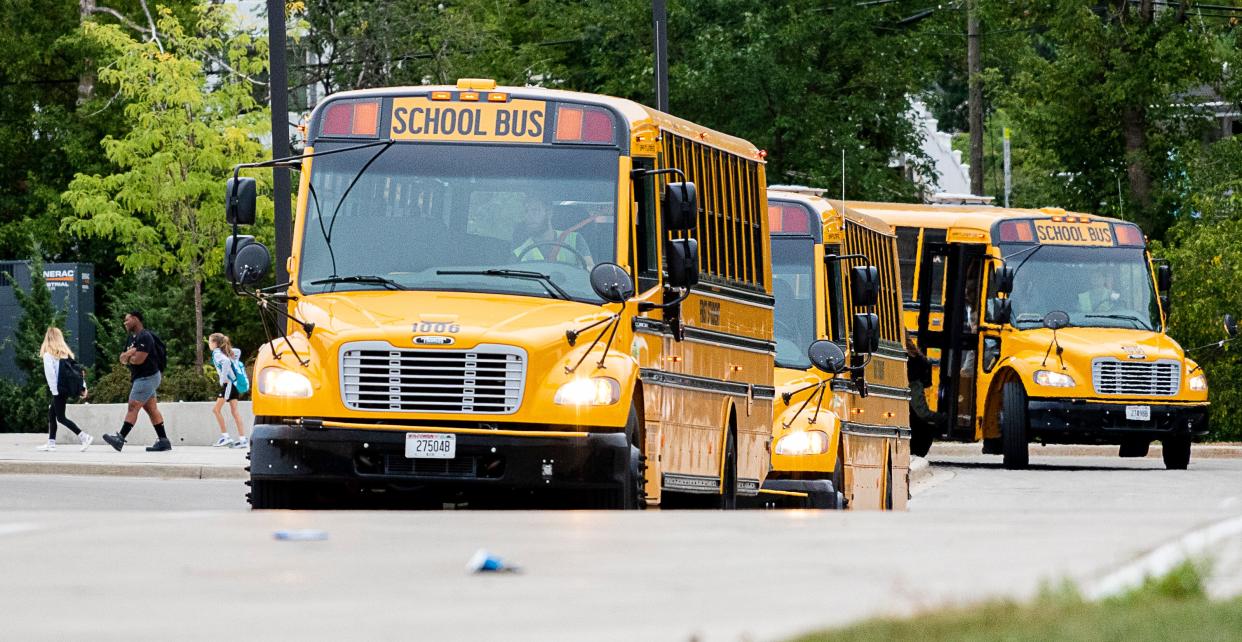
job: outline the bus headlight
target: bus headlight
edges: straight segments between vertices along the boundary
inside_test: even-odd
[[[620,398],[620,385],[615,379],[604,377],[574,379],[562,385],[555,394],[554,403],[561,405],[583,406],[588,405],[602,406],[616,403]]]
[[[777,441],[774,451],[776,455],[815,455],[827,452],[829,447],[828,435],[822,431],[814,430],[812,431],[796,432],[785,435]]]
[[[1035,383],[1042,386],[1057,387],[1071,387],[1075,386],[1075,380],[1070,376],[1062,373],[1051,371],[1041,370],[1035,372],[1033,379]]]
[[[1204,374],[1200,373],[1192,376],[1188,379],[1188,386],[1191,391],[1207,391],[1207,382]]]
[[[310,380],[302,374],[281,368],[275,367],[267,367],[262,370],[258,378],[258,389],[261,394],[291,398],[308,398],[312,396],[313,387]]]

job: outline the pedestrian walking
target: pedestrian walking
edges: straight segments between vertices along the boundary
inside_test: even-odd
[[[36,449],[40,451],[55,451],[58,422],[76,434],[83,452],[93,441],[93,436],[79,429],[77,425],[66,416],[66,403],[71,396],[87,396],[87,389],[81,368],[74,359],[73,353],[65,341],[62,331],[54,326],[47,329],[40,349],[45,379],[52,396],[48,411],[48,442]]]
[[[228,336],[218,333],[212,333],[208,339],[213,363],[217,371],[220,388],[213,409],[221,434],[214,447],[222,447],[245,448],[249,445],[238,403],[241,395],[248,391],[249,387],[241,357],[241,351],[233,347]],[[227,401],[239,435],[236,440],[230,438],[222,410]]]
[[[117,451],[121,451],[138,416],[139,410],[146,410],[157,436],[156,443],[147,447],[147,451],[171,451],[171,444],[166,434],[163,417],[157,405],[157,390],[162,380],[162,371],[166,365],[166,354],[164,344],[159,337],[145,328],[142,312],[133,309],[124,317],[124,327],[130,333],[126,347],[118,360],[129,368],[131,376],[131,388],[128,399],[127,412],[120,433],[104,434],[103,439]]]

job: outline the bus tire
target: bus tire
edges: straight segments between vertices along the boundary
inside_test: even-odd
[[[911,437],[910,442],[911,454],[918,457],[926,457],[931,447],[934,440],[934,429],[932,425],[922,420],[911,416]]]
[[[287,509],[296,508],[294,488],[292,483],[268,480],[252,480],[250,484],[251,488],[248,498],[252,510],[273,509]]]
[[[885,490],[883,510],[890,511],[893,509],[893,481],[891,453],[886,467],[885,476]]]
[[[1162,457],[1167,469],[1172,470],[1183,470],[1187,469],[1191,456],[1191,440],[1189,436],[1177,436],[1162,440]]]
[[[1029,463],[1029,455],[1027,433],[1027,401],[1025,391],[1020,382],[1010,380],[1002,386],[1002,403],[1000,420],[1003,444],[1003,464],[1006,469],[1025,469]]]
[[[645,473],[640,445],[640,421],[636,404],[632,405],[628,417],[625,431],[629,448],[629,458],[622,481],[619,488],[605,492],[600,503],[602,508],[610,508],[626,510],[644,509],[646,505],[645,490]]]
[[[733,510],[737,508],[737,462],[738,454],[735,422],[731,417],[726,435],[722,475],[722,491],[720,501],[720,508],[724,510]]]

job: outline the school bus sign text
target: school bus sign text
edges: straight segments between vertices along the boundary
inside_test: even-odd
[[[538,143],[543,142],[547,115],[546,103],[542,101],[514,100],[503,103],[472,103],[433,101],[424,96],[393,99],[390,138],[394,140],[419,141],[449,141]]]
[[[1114,246],[1114,241],[1112,229],[1109,223],[1075,223],[1046,220],[1036,220],[1034,223],[1037,241],[1046,244],[1080,245],[1095,246]]]

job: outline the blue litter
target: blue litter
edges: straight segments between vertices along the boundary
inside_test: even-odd
[[[521,571],[518,567],[508,564],[501,558],[492,554],[485,549],[479,549],[470,559],[466,566],[466,571],[472,573],[503,572],[509,572],[513,573]]]
[[[274,533],[275,539],[282,541],[319,541],[328,539],[328,535],[327,531],[314,529],[291,529],[287,530],[279,530]]]

